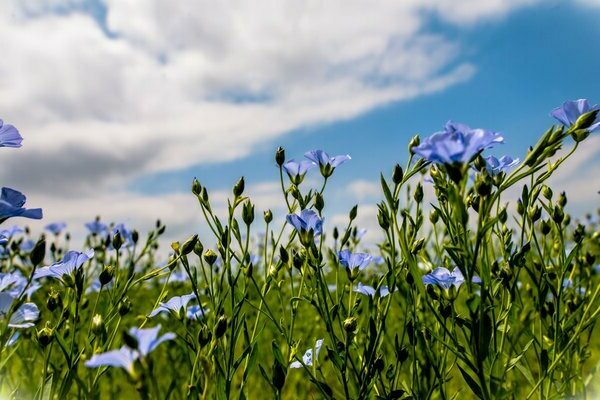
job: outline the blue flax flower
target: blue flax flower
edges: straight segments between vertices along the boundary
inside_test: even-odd
[[[575,124],[579,117],[584,114],[593,111],[599,110],[600,108],[598,105],[590,106],[587,99],[579,99],[577,100],[564,102],[562,106],[558,107],[551,111],[550,115],[562,123],[564,126],[569,127]],[[600,121],[597,121],[585,129],[589,132],[592,132],[600,129]]]
[[[107,225],[96,219],[94,221],[86,223],[85,225],[91,234],[96,235],[100,235],[106,233],[108,228]]]
[[[314,162],[306,160],[296,161],[292,159],[284,163],[282,167],[286,172],[294,185],[298,185],[302,182],[307,171],[315,167],[318,165]]]
[[[429,162],[448,165],[468,163],[475,156],[483,150],[492,147],[498,143],[503,143],[503,138],[499,133],[482,129],[473,129],[466,125],[449,121],[446,125],[444,130],[435,133],[425,139],[420,145],[413,148],[414,153],[419,155]]]
[[[287,221],[300,233],[311,231],[313,231],[315,237],[322,233],[322,229],[323,219],[319,218],[318,214],[312,210],[306,209],[302,210],[300,215],[292,214],[287,215]]]
[[[30,239],[26,239],[28,240],[24,240],[20,245],[19,248],[22,252],[27,254],[31,252],[34,248],[36,244],[36,242]]]
[[[305,353],[302,358],[304,365],[299,361],[295,361],[290,364],[288,368],[302,368],[305,366],[313,366],[313,348],[309,348]],[[321,348],[324,341],[323,339],[318,339],[315,344],[314,350],[316,354],[315,358],[317,359]]]
[[[62,260],[49,266],[42,267],[36,271],[33,278],[38,279],[45,277],[54,277],[63,280],[63,276],[69,276],[76,270],[81,268],[84,263],[94,257],[94,251],[91,249],[85,252],[69,251],[65,254]]]
[[[359,281],[357,288],[356,286],[353,290],[354,292],[362,294],[366,296],[373,297],[377,294],[377,290],[371,286],[365,285],[364,285],[360,282]],[[379,296],[383,298],[384,297],[388,296],[390,293],[389,289],[387,286],[383,285],[384,286],[381,286],[378,292],[379,292]]]
[[[18,148],[22,146],[22,138],[17,129],[13,126],[9,124],[5,124],[0,118],[0,147],[9,147]]]
[[[0,245],[5,245],[8,241],[10,239],[1,232],[0,233]]]
[[[105,366],[120,367],[126,369],[130,374],[133,373],[134,362],[140,358],[145,357],[159,345],[166,341],[175,339],[175,334],[171,333],[167,333],[157,338],[161,326],[157,325],[156,327],[147,329],[130,328],[129,334],[137,340],[138,345],[135,350],[127,346],[122,346],[120,349],[94,355],[84,364],[88,367],[92,368]]]
[[[11,273],[0,273],[0,293],[6,293],[15,298],[19,298],[24,295],[29,298],[42,286],[35,282],[30,282],[28,286],[28,279],[23,276],[19,271],[16,271]]]
[[[191,293],[186,295],[180,296],[175,296],[170,299],[165,303],[161,302],[158,307],[151,312],[148,316],[153,317],[163,312],[172,312],[177,315],[179,315],[180,311],[186,308],[187,305],[191,300],[196,298],[195,294]]]
[[[16,225],[15,225],[11,227],[0,231],[0,235],[7,237],[8,239],[12,238],[12,237],[17,234],[22,233],[25,231],[20,227]]]
[[[189,307],[188,307],[186,311],[186,317],[189,319],[193,320],[197,320],[203,317],[208,310],[206,309],[203,310],[201,306],[199,305],[193,305]]]
[[[509,156],[504,155],[499,159],[493,156],[489,156],[485,158],[486,164],[486,169],[491,176],[495,176],[502,172],[507,173],[511,171],[520,161],[518,158],[514,159]]]
[[[465,279],[462,273],[458,267],[455,267],[451,273],[446,267],[437,267],[430,273],[422,277],[422,280],[425,285],[431,284],[436,285],[446,290],[453,286],[457,288],[461,286],[465,281]],[[472,282],[477,283],[481,283],[481,279],[475,275],[472,279]]]
[[[335,168],[352,158],[348,155],[339,155],[331,157],[325,152],[321,150],[313,150],[305,153],[305,157],[310,160],[314,163],[319,165],[321,173],[324,177],[329,177],[333,172]]]
[[[24,303],[12,312],[8,325],[10,328],[28,328],[34,326],[34,322],[39,318],[39,308],[33,303]],[[15,300],[15,298],[9,294],[2,292],[0,295],[0,318],[6,318]]]
[[[33,219],[42,219],[42,211],[40,208],[32,209],[27,209],[23,208],[27,199],[21,192],[5,187],[1,189],[0,200],[0,223],[11,217],[21,217]]]
[[[361,271],[364,269],[372,262],[373,258],[370,254],[366,253],[352,253],[347,249],[338,252],[339,260],[341,264],[352,272],[357,268]]]
[[[56,223],[51,223],[47,225],[46,224],[45,230],[46,230],[55,235],[58,235],[66,228],[67,224],[63,222],[54,222]]]

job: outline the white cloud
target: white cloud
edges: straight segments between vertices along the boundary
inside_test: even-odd
[[[438,33],[429,32],[426,25],[431,14],[457,26],[497,18],[533,1],[529,0],[459,1],[414,0],[377,2],[358,0],[340,2],[304,1],[251,1],[95,0],[106,7],[105,27],[88,13],[90,0],[5,0],[0,3],[0,107],[2,118],[18,127],[26,139],[22,150],[2,152],[0,178],[3,184],[18,187],[44,208],[50,219],[72,219],[99,213],[144,221],[148,214],[179,220],[166,203],[180,204],[178,194],[157,198],[128,193],[123,189],[130,180],[144,173],[182,168],[194,164],[231,160],[251,153],[258,146],[298,127],[348,119],[390,101],[408,99],[441,90],[472,77],[476,66],[460,62],[461,45]]]

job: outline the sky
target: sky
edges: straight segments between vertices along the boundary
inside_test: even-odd
[[[375,204],[381,197],[378,185],[379,172],[389,173],[394,164],[406,162],[408,141],[414,134],[429,135],[451,120],[501,132],[507,142],[492,152],[520,157],[554,121],[547,114],[565,100],[588,98],[593,103],[600,103],[600,23],[600,1],[487,0],[322,1],[292,0],[265,1],[83,0],[2,0],[0,8],[0,118],[18,128],[24,138],[22,150],[5,149],[0,158],[0,183],[26,193],[29,207],[43,207],[45,220],[26,223],[40,231],[46,223],[65,220],[76,237],[84,233],[83,223],[97,216],[145,230],[159,217],[167,224],[168,239],[182,239],[194,232],[204,232],[200,211],[188,188],[196,176],[223,208],[232,186],[242,174],[259,213],[268,208],[283,212],[273,154],[282,145],[289,158],[301,158],[305,151],[320,148],[332,154],[351,154],[352,160],[337,169],[326,193],[326,214],[330,225],[341,224],[353,204],[360,204],[358,224],[376,231]],[[600,205],[600,136],[593,135],[552,181],[557,189],[568,191],[570,212],[580,216]],[[307,182],[317,184],[318,176],[314,170]]]

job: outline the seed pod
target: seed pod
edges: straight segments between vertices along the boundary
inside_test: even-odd
[[[128,297],[124,297],[120,304],[119,305],[118,311],[120,316],[124,316],[129,313],[132,307],[131,301]]]
[[[227,318],[226,316],[220,316],[217,321],[215,327],[215,337],[218,339],[222,337],[225,333],[227,328],[228,323]]]
[[[402,182],[403,178],[403,171],[402,167],[398,164],[396,164],[393,170],[392,177],[392,181],[397,185],[398,185]]]
[[[193,236],[187,239],[181,247],[179,252],[183,255],[185,255],[189,254],[193,251],[196,244],[198,240],[198,236],[199,235],[195,234]]]
[[[273,219],[273,215],[271,211],[272,210],[267,210],[265,211],[264,212],[264,220],[267,224],[270,223]]]
[[[201,195],[202,187],[200,184],[200,183],[197,178],[194,177],[193,182],[192,180],[192,185],[191,189],[193,194],[197,196]]]
[[[206,250],[203,257],[206,262],[211,266],[214,264],[217,259],[218,256],[213,250],[209,249],[207,250]]]

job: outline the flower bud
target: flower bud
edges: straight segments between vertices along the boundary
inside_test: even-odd
[[[285,160],[285,150],[281,147],[279,147],[276,152],[275,158],[277,165],[281,167],[284,164]]]
[[[402,182],[403,178],[403,171],[402,167],[398,164],[396,164],[393,170],[392,179],[395,184],[398,185]]]
[[[524,207],[522,201],[519,199],[517,202],[517,212],[519,215],[523,215],[524,211]]]
[[[350,221],[354,221],[352,220],[356,219],[358,210],[358,205],[356,205],[350,210],[349,215],[349,217]]]
[[[324,207],[324,199],[321,193],[317,193],[315,196],[314,205],[315,209],[320,213],[321,213]]]
[[[555,206],[552,217],[554,221],[558,224],[562,223],[562,222],[564,219],[564,213],[561,207],[559,206]]]
[[[280,256],[280,261],[285,264],[289,261],[289,254],[284,246],[280,246],[279,250]]]
[[[139,240],[139,233],[138,231],[134,229],[131,233],[131,239],[134,244],[138,244],[137,243]]]
[[[411,154],[415,154],[413,152],[413,148],[420,145],[420,137],[417,135],[415,135],[411,140],[408,147]]]
[[[217,321],[215,327],[215,337],[218,339],[222,337],[225,333],[227,328],[228,323],[227,318],[226,316],[220,316]]]
[[[546,220],[542,220],[541,225],[541,231],[543,235],[545,235],[549,234],[551,230],[551,226],[550,225]]]
[[[245,187],[245,184],[244,177],[242,176],[235,185],[233,189],[233,193],[235,197],[238,197],[242,195],[244,191]]]
[[[553,193],[552,189],[549,186],[545,185],[544,186],[542,190],[542,194],[547,200],[551,200]]]
[[[43,235],[37,242],[34,247],[30,254],[30,259],[33,265],[36,266],[42,263],[44,259],[46,250],[46,245],[45,238]]]
[[[180,252],[183,255],[187,255],[191,253],[193,251],[196,244],[198,240],[198,236],[199,235],[195,234],[194,235],[187,239],[181,247]]]
[[[558,202],[559,206],[561,206],[563,209],[566,205],[567,203],[567,199],[566,194],[563,190],[559,196]]]
[[[501,209],[498,215],[499,220],[502,224],[506,223],[508,215],[507,214],[507,208],[505,207]]]
[[[52,329],[50,327],[48,323],[45,327],[38,331],[37,330],[36,336],[38,343],[42,346],[40,347],[44,348],[49,345],[52,341],[54,337],[54,333]]]
[[[199,196],[202,190],[202,185],[201,187],[200,183],[197,178],[194,177],[194,178],[192,182],[192,193],[197,196]]]
[[[61,294],[57,291],[53,289],[52,289],[48,296],[47,300],[46,301],[46,305],[49,311],[52,312],[57,309],[61,309],[63,305],[62,298]]]
[[[345,319],[343,323],[343,327],[346,332],[351,333],[355,331],[357,327],[357,322],[358,322],[356,317],[350,317],[346,319]]]
[[[114,235],[112,239],[112,245],[114,249],[118,251],[121,247],[123,243],[123,239],[119,230]]]
[[[118,310],[120,316],[124,316],[129,313],[132,307],[131,301],[128,297],[124,297],[122,301],[120,302]]]
[[[107,266],[104,266],[99,276],[99,279],[101,286],[104,286],[111,282],[114,276],[114,267],[109,265],[105,265]]]
[[[579,116],[574,125],[574,129],[586,129],[590,127],[594,122],[598,114],[599,110],[595,109],[593,110],[585,113]]]
[[[424,195],[423,191],[423,187],[421,183],[419,182],[416,187],[415,190],[413,197],[414,199],[417,203],[421,203],[423,199]]]
[[[212,334],[205,324],[200,330],[198,336],[198,342],[201,348],[205,346],[209,343],[212,338]]]
[[[333,239],[336,240],[339,238],[339,231],[337,227],[334,227],[332,235],[333,235]]]
[[[264,220],[268,225],[273,219],[273,215],[271,211],[272,210],[268,210],[264,211]]]
[[[541,209],[540,207],[536,205],[535,207],[530,207],[528,214],[529,217],[532,222],[535,222],[541,218]]]
[[[209,249],[207,250],[206,250],[203,257],[206,262],[211,266],[214,264],[217,259],[218,256],[213,250]]]
[[[92,319],[92,322],[91,331],[97,336],[103,337],[106,333],[106,329],[105,324],[101,315],[100,314],[96,314]]]

